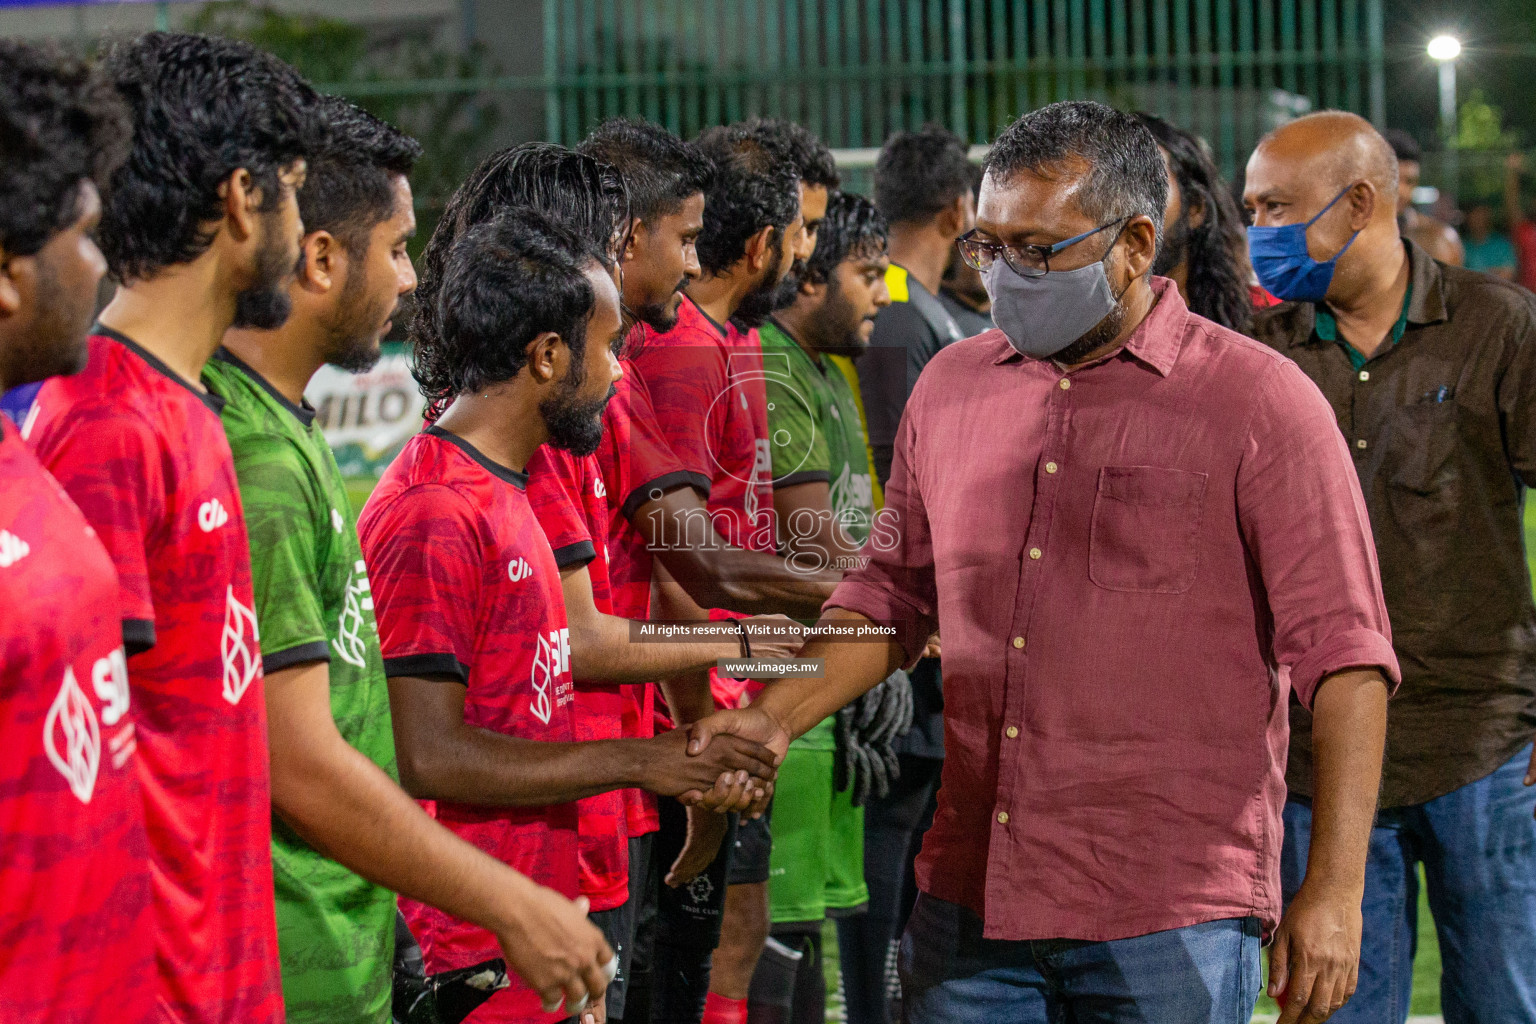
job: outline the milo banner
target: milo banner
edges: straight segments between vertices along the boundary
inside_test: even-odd
[[[306,398],[317,411],[316,420],[334,450],[341,472],[348,477],[377,478],[412,435],[421,429],[425,401],[409,371],[405,355],[387,351],[374,370],[357,375],[329,366],[321,367],[306,392]]]

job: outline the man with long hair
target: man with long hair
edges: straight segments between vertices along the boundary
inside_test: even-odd
[[[1242,217],[1227,182],[1222,177],[1203,140],[1154,115],[1139,112],[1134,116],[1154,134],[1168,168],[1169,190],[1162,238],[1151,273],[1172,279],[1192,311],[1237,332],[1246,333],[1255,304]]]

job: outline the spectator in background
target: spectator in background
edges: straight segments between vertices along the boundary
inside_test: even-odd
[[[1510,237],[1516,256],[1516,281],[1527,289],[1536,291],[1536,225],[1527,214],[1521,195],[1520,177],[1525,165],[1524,154],[1516,152],[1508,155],[1505,164],[1504,197],[1505,213]]]
[[[1416,244],[1403,245],[1389,204],[1394,184],[1387,148],[1368,123],[1352,114],[1329,112],[1294,121],[1266,137],[1249,162],[1246,199],[1270,289],[1290,301],[1255,315],[1255,336],[1296,362],[1329,399],[1351,452],[1369,516],[1403,685],[1388,717],[1383,783],[1366,864],[1358,994],[1337,1021],[1405,1021],[1411,996],[1422,862],[1445,969],[1440,994],[1447,1022],[1536,1020],[1536,789],[1536,615],[1522,537],[1522,495],[1536,480],[1536,298],[1511,284],[1431,260]],[[1324,804],[1311,798],[1328,781],[1320,757],[1321,718],[1292,703],[1281,878],[1292,915],[1303,874],[1328,830],[1313,826]]]
[[[892,447],[907,397],[923,367],[940,348],[965,336],[936,296],[955,241],[974,226],[976,170],[969,162],[964,141],[948,130],[931,124],[918,132],[896,133],[883,146],[874,171],[874,202],[890,226],[890,265],[886,281],[893,303],[878,316],[869,351],[860,366],[860,382],[877,469],[882,482],[890,473]]]
[[[1398,162],[1397,218],[1402,235],[1416,243],[1434,258],[1444,263],[1460,266],[1464,263],[1464,252],[1461,240],[1452,226],[1415,208],[1412,201],[1412,194],[1419,185],[1421,170],[1421,150],[1416,140],[1408,133],[1399,129],[1389,129],[1382,134],[1391,147]]]
[[[1486,203],[1477,203],[1466,211],[1464,246],[1466,268],[1486,272],[1507,280],[1514,280],[1516,275],[1516,256],[1515,249],[1507,235],[1494,229],[1492,206]]]
[[[1136,118],[1154,134],[1168,169],[1169,197],[1164,216],[1163,234],[1152,273],[1172,279],[1192,311],[1234,331],[1246,332],[1253,308],[1274,302],[1252,279],[1241,215],[1236,202],[1202,139],[1148,113],[1137,113]]]
[[[975,336],[993,328],[990,312],[990,301],[979,273],[962,259],[957,249],[952,252],[942,280],[938,297],[941,303],[954,319],[965,337]]]

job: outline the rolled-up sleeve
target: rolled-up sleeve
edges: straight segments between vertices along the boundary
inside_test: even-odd
[[[913,421],[920,419],[920,391],[902,418],[896,437],[891,475],[885,491],[885,505],[874,517],[871,533],[861,553],[862,567],[848,573],[826,603],[826,607],[839,607],[862,614],[874,622],[893,627],[909,667],[917,661],[937,624],[936,593],[932,539],[921,487],[921,445],[915,441],[914,432],[919,429]]]
[[[1272,652],[1276,664],[1288,668],[1291,685],[1301,703],[1310,710],[1319,683],[1329,675],[1349,668],[1380,667],[1394,690],[1400,681],[1367,511],[1351,458],[1330,406],[1316,387],[1293,362],[1282,361],[1267,374],[1256,401],[1237,478],[1237,502],[1243,535],[1259,570],[1273,622]]]

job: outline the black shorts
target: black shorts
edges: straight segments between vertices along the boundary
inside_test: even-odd
[[[642,890],[634,884],[637,872],[643,879],[650,862],[651,835],[629,838],[628,846],[631,874],[629,899],[623,905],[604,911],[592,912],[588,918],[601,931],[617,957],[617,973],[606,989],[606,1011],[609,1018],[620,1020],[624,1015],[628,983],[632,974],[638,913],[642,899]]]
[[[762,884],[769,880],[772,839],[770,822],[772,803],[762,817],[752,821],[741,820],[737,829],[727,877],[727,885]]]

